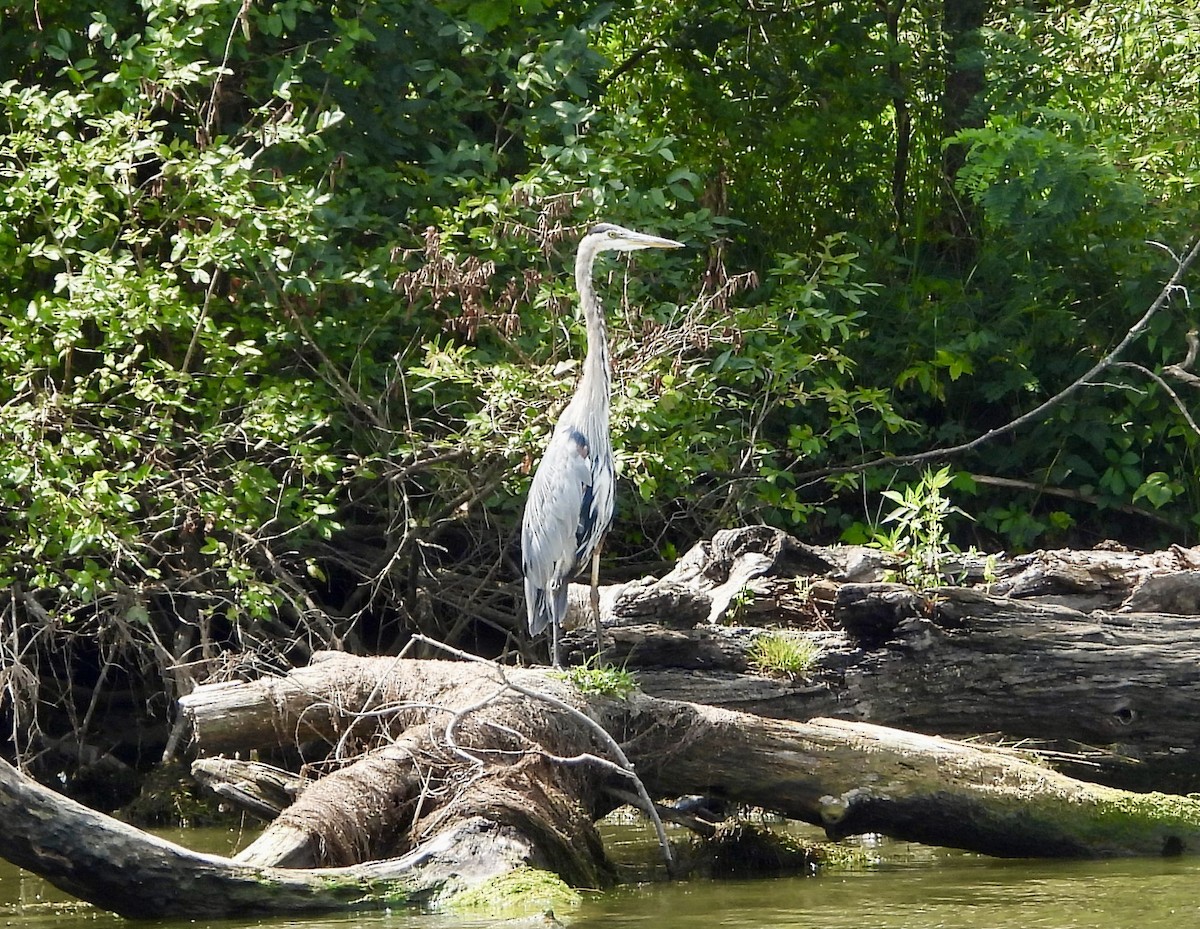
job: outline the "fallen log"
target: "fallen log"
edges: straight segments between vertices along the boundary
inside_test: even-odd
[[[1015,753],[854,722],[826,720],[799,723],[634,694],[623,700],[578,694],[539,670],[508,669],[504,676],[568,699],[612,733],[622,733],[626,750],[653,796],[700,794],[764,808],[823,827],[833,838],[869,832],[1000,855],[1086,855],[1153,854],[1198,847],[1192,821],[1200,807],[1192,798],[1172,798],[1165,819],[1160,795],[1140,795],[1075,781]],[[284,677],[237,684],[250,731],[261,732],[263,708],[272,707],[274,729],[282,735],[293,731],[304,712],[298,693],[320,704],[325,694],[340,691],[340,682],[377,678],[376,698],[403,713],[432,694],[446,701],[452,679],[471,683],[473,696],[480,672],[463,663],[402,661],[333,655]],[[231,690],[200,688],[184,701],[200,747],[229,751],[240,746],[228,724]],[[536,725],[528,719],[527,704],[519,712],[510,701],[499,699],[475,711],[496,726],[544,727],[558,733],[572,727],[551,708],[538,707]],[[1104,822],[1116,809],[1145,818],[1141,826],[1107,835]],[[602,795],[580,792],[594,817],[608,811]],[[345,736],[328,716],[323,738],[334,745]],[[463,705],[456,697],[441,710],[450,712]],[[347,717],[342,725],[361,725]]]
[[[199,759],[193,763],[191,770],[195,779],[235,806],[267,821],[272,820],[294,801],[308,784],[310,779],[271,765],[221,757]]]
[[[425,889],[419,876],[408,877],[404,866],[376,866],[318,874],[241,866],[229,859],[197,853],[129,826],[41,786],[0,759],[0,819],[6,824],[0,832],[0,857],[41,876],[59,888],[97,906],[131,918],[157,918],[169,916],[213,916],[331,910],[421,898]]]
[[[60,889],[94,905],[131,919],[196,918],[391,908],[405,906],[428,908],[493,879],[499,880],[529,868],[548,868],[540,852],[517,830],[483,818],[462,818],[424,841],[406,855],[344,868],[306,869],[249,865],[237,859],[195,852],[90,809],[33,781],[0,759],[0,815],[6,827],[0,831],[0,857],[42,877]],[[544,911],[544,901],[573,898],[561,885],[544,881],[542,894],[530,902]]]
[[[1014,559],[962,558],[946,565],[945,586],[923,591],[885,580],[897,563],[878,552],[850,547],[814,549],[766,526],[722,532],[695,547],[661,581],[649,578],[606,589],[601,598],[607,661],[634,670],[645,693],[795,720],[827,715],[960,738],[989,734],[1009,742],[1029,742],[1081,760],[1066,770],[1110,785],[1136,789],[1200,790],[1200,736],[1192,722],[1200,711],[1200,549],[1175,548],[1145,555],[1126,551],[1042,552]],[[754,671],[749,658],[755,639],[774,628],[804,630],[824,652],[811,673],[802,678],[770,677]],[[569,632],[565,650],[585,654],[591,639]],[[650,621],[660,603],[689,605],[657,623]]]
[[[586,694],[552,672],[459,662],[360,658],[331,654],[283,677],[198,688],[184,703],[197,743],[204,750],[244,745],[237,718],[264,749],[269,737],[294,749],[297,732],[337,753],[351,736],[368,747],[305,790],[284,815],[284,834],[307,840],[264,845],[253,863],[191,853],[88,810],[26,780],[11,768],[0,768],[0,854],[85,899],[128,916],[223,915],[446,901],[464,890],[528,867],[553,870],[574,886],[605,886],[613,874],[591,822],[611,810],[628,782],[603,755],[595,726],[618,738],[652,796],[704,795],[772,810],[823,827],[832,839],[869,832],[998,855],[1089,856],[1182,854],[1200,849],[1200,801],[1192,798],[1136,794],[1073,780],[1012,752],[859,723],[822,719],[801,723],[629,693],[622,697]],[[332,806],[371,811],[368,824],[327,815]],[[266,864],[271,854],[306,866],[288,869]],[[365,694],[357,710],[349,694]],[[336,860],[342,867],[310,867]]]

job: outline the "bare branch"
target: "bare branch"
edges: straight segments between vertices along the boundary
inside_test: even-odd
[[[1200,437],[1200,428],[1181,399],[1172,388],[1160,375],[1141,365],[1131,362],[1119,362],[1114,366],[1135,370],[1156,382],[1162,390],[1168,394],[1193,431]],[[1195,378],[1196,382],[1200,385],[1200,378]]]
[[[973,450],[1001,436],[1006,435],[1043,418],[1047,412],[1093,381],[1105,371],[1116,365],[1120,357],[1145,331],[1154,317],[1177,291],[1186,293],[1180,283],[1200,254],[1200,239],[1196,239],[1182,260],[1177,258],[1177,267],[1152,304],[1115,347],[1086,372],[1062,390],[1036,407],[1004,425],[995,428],[965,443],[904,456],[883,456],[859,464],[818,469],[796,475],[797,483],[812,483],[832,475],[857,472],[884,465],[898,467],[933,460],[940,460]],[[1162,247],[1175,257],[1174,253],[1157,243],[1149,243]]]
[[[977,483],[997,487],[1013,489],[1071,500],[1095,506],[1101,504],[1101,497],[1070,488],[1058,487],[1041,482],[1016,479],[978,473],[971,473],[970,478]],[[1155,521],[1173,528],[1178,524],[1161,514],[1130,504],[1112,503],[1104,500],[1105,505],[1112,510],[1140,518]]]
[[[1200,377],[1192,371],[1200,346],[1200,333],[1195,329],[1190,329],[1186,335],[1188,350],[1184,361],[1179,364],[1165,366],[1163,370],[1167,374],[1176,379],[1200,388]]]

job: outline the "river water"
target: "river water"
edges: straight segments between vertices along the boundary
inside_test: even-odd
[[[858,929],[1162,929],[1193,929],[1200,926],[1200,857],[1092,862],[1002,860],[887,841],[866,843],[873,865],[849,872],[828,872],[817,877],[733,881],[637,882],[588,898],[576,912],[560,915],[571,929]],[[138,925],[78,903],[34,877],[0,861],[0,926],[18,929],[103,929]],[[481,929],[497,922],[415,914],[401,911],[269,920],[154,922],[155,929],[237,929],[242,926],[317,929]],[[193,847],[227,854],[238,841],[236,833],[194,830],[168,837]],[[646,833],[626,827],[609,827],[606,836],[616,858],[632,859],[644,853]],[[542,927],[540,919],[518,924]]]

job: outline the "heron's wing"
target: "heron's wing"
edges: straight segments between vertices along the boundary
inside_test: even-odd
[[[574,430],[558,430],[553,435],[532,482],[523,518],[522,535],[523,568],[531,633],[537,634],[551,621],[561,621],[566,605],[566,582],[575,570],[581,509],[592,484],[592,471],[586,439]]]
[[[600,544],[611,525],[614,508],[614,487],[615,479],[611,451],[595,450],[588,460],[592,479],[585,488],[581,503],[576,533],[576,568],[582,568],[591,560],[593,552]]]

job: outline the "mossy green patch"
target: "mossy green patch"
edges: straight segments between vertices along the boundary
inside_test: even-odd
[[[1080,829],[1084,836],[1101,846],[1108,845],[1125,854],[1177,854],[1200,847],[1200,804],[1193,798],[1155,792],[1142,794],[1114,790],[1110,792],[1101,792],[1092,802],[1092,825]]]
[[[763,823],[742,821],[728,821],[719,827],[715,835],[707,838],[695,838],[689,850],[689,868],[701,874],[719,877],[759,877],[769,875],[788,875],[814,874],[822,870],[855,870],[865,868],[873,863],[871,856],[861,847],[836,843],[812,841],[784,830],[774,829]]]
[[[445,909],[458,913],[484,914],[501,919],[516,919],[537,916],[550,911],[560,915],[577,907],[581,901],[580,894],[551,872],[524,867],[506,873],[454,896]]]
[[[768,875],[813,873],[815,866],[809,844],[785,832],[773,830],[767,825],[742,821],[730,821],[720,825],[713,836],[697,840],[692,850],[693,861],[691,866],[703,874],[722,877],[754,877]]]
[[[853,871],[867,868],[877,863],[877,858],[860,846],[847,844],[828,842],[821,842],[812,846],[810,851],[817,868],[821,870]]]
[[[363,880],[358,882],[358,888],[361,894],[357,902],[374,905],[394,907],[406,906],[409,902],[409,887],[401,880]]]
[[[202,788],[181,763],[175,762],[158,765],[143,779],[138,795],[122,808],[117,817],[141,828],[159,826],[164,827],[221,825],[238,822],[240,814],[223,812],[218,796]]]

